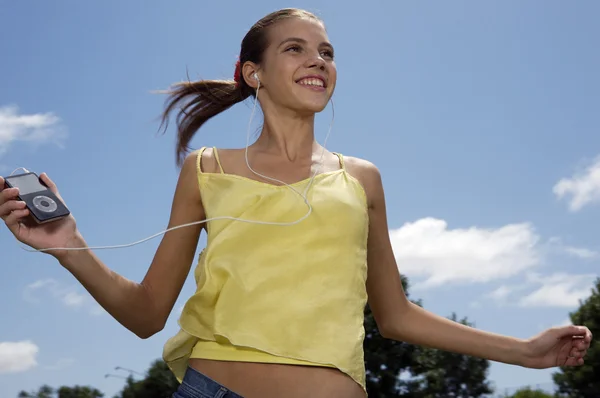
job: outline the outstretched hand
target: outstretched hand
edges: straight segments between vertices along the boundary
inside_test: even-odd
[[[73,241],[78,234],[75,220],[72,214],[63,219],[44,224],[36,224],[30,217],[29,211],[26,207],[25,202],[18,200],[18,189],[14,188],[5,188],[5,180],[0,176],[0,219],[3,220],[9,230],[15,237],[19,241],[37,250],[57,247],[62,248],[68,246],[69,242]],[[64,200],[61,196],[55,183],[50,179],[46,173],[40,175],[41,180],[64,204]],[[65,254],[65,250],[49,250],[45,252],[58,258]]]
[[[570,325],[568,326],[551,328],[533,337],[527,341],[527,353],[523,365],[529,368],[535,368],[540,369],[561,366],[561,367],[580,366],[584,364],[584,359],[592,341],[592,333],[587,327]]]

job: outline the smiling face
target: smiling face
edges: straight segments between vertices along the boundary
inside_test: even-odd
[[[337,76],[333,50],[322,22],[312,18],[304,18],[299,17],[282,20],[275,24],[268,29],[268,44],[258,71],[263,93],[258,93],[264,108],[267,102],[276,106],[291,109],[302,114],[311,114],[322,111],[326,106],[334,91]]]

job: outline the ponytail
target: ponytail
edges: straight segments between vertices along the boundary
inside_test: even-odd
[[[176,117],[177,131],[176,158],[177,166],[181,167],[190,149],[189,144],[193,136],[202,125],[211,118],[249,97],[254,92],[246,87],[241,86],[232,80],[202,80],[193,82],[189,81],[175,84],[166,92],[169,96],[163,113],[161,126],[165,125],[165,131],[168,124],[169,115],[179,103],[184,103]]]

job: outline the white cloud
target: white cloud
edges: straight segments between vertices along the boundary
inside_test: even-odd
[[[0,342],[0,373],[14,373],[27,371],[37,366],[37,362],[36,357],[39,350],[38,346],[30,341],[19,341],[17,342]]]
[[[598,257],[599,253],[596,251],[584,248],[583,248],[568,246],[564,247],[565,251],[570,254],[583,259],[590,259]]]
[[[39,302],[38,296],[45,294],[49,294],[53,298],[57,299],[67,307],[76,308],[80,308],[86,305],[90,300],[89,296],[77,292],[77,288],[73,286],[62,286],[60,283],[53,279],[45,279],[33,282],[26,287],[23,294],[26,300],[32,302]],[[95,311],[93,308],[89,311],[94,315]]]
[[[580,210],[585,206],[594,202],[600,202],[600,155],[584,170],[578,171],[570,178],[562,178],[553,188],[554,193],[560,200],[566,196],[570,196],[568,207],[570,211],[575,212]]]
[[[20,114],[18,107],[13,105],[9,106],[0,107],[0,156],[4,154],[12,143],[19,141],[25,142],[36,145],[51,142],[61,146],[67,135],[66,129],[62,124],[60,119],[52,113],[24,114]]]
[[[567,254],[571,256],[586,260],[597,258],[600,254],[598,251],[586,248],[581,247],[577,247],[564,244],[561,238],[557,237],[553,237],[548,240],[547,247],[554,252],[561,254]]]
[[[500,302],[505,301],[509,296],[515,289],[514,287],[511,287],[504,285],[485,295],[487,297]]]
[[[76,292],[67,292],[62,298],[63,303],[71,307],[78,307],[82,306],[85,300],[85,296]]]
[[[515,305],[521,307],[535,308],[542,307],[572,308],[579,306],[579,300],[583,300],[590,295],[596,276],[591,274],[583,275],[577,275],[562,273],[555,273],[551,275],[542,276],[534,273],[530,273],[520,279],[521,281],[511,285],[502,285],[491,292],[484,295],[483,298],[490,299],[500,305]],[[526,290],[530,293],[524,294],[518,293]],[[564,325],[568,320],[562,322],[559,326]]]
[[[553,307],[570,308],[577,307],[580,301],[590,296],[591,292],[596,276],[591,274],[583,275],[574,275],[563,273],[557,273],[547,276],[541,276],[533,274],[528,277],[531,283],[541,285],[538,289],[519,299],[519,305],[523,307]]]
[[[443,220],[432,218],[424,218],[412,223],[407,223],[398,229],[390,231],[390,237],[400,271],[417,281],[413,288],[434,287],[451,283],[481,283],[513,276],[538,265],[540,261],[540,255],[537,245],[539,238],[529,223],[512,224],[496,228],[483,228],[473,227],[462,229],[449,229],[447,223]]]

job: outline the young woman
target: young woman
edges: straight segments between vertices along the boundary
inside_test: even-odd
[[[143,282],[135,283],[113,272],[97,258],[78,231],[73,217],[37,227],[27,223],[25,204],[16,200],[16,189],[0,191],[0,216],[18,240],[36,249],[61,248],[47,251],[65,267],[117,321],[143,339],[162,330],[190,269],[202,228],[209,238],[196,269],[197,292],[187,301],[180,319],[181,331],[167,342],[163,357],[183,384],[173,397],[333,397],[354,398],[365,397],[363,308],[368,301],[383,337],[532,368],[581,365],[592,337],[587,327],[575,326],[555,327],[525,341],[467,327],[428,312],[406,300],[389,239],[383,188],[377,167],[367,161],[325,151],[314,139],[314,116],[325,108],[337,85],[334,53],[322,21],[304,10],[286,9],[269,14],[255,24],[242,41],[240,59],[232,80],[187,82],[174,86],[163,120],[180,103],[185,103],[178,117],[178,162],[181,172],[173,200],[169,227],[210,219],[204,223],[166,232]],[[264,125],[258,139],[246,150],[222,150],[203,148],[187,154],[188,143],[204,122],[235,104],[256,94],[264,115]],[[40,178],[59,196],[58,189],[45,173]]]

